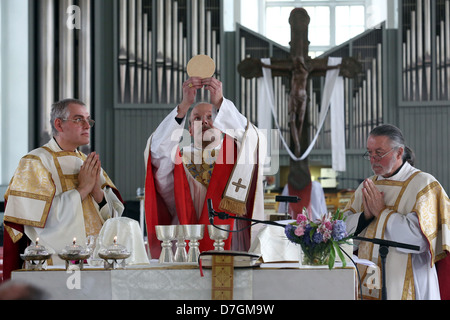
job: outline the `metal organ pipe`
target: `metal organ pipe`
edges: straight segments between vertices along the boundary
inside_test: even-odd
[[[39,142],[40,145],[47,143],[51,135],[50,116],[50,108],[56,97],[55,92],[55,71],[54,67],[56,62],[55,59],[55,38],[56,30],[54,21],[55,11],[55,4],[54,0],[41,0],[38,5],[39,14],[42,19],[38,19],[40,34],[41,35],[38,39],[39,55],[39,71],[38,75],[39,79],[38,83],[39,101],[39,133],[40,131]]]

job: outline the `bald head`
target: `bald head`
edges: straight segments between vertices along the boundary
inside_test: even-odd
[[[220,142],[220,131],[214,128],[213,123],[214,122],[213,115],[213,108],[212,104],[203,102],[194,106],[191,112],[189,119],[189,131],[192,137],[194,137],[194,143],[198,148],[201,144],[204,148],[208,147],[213,147]]]
[[[189,121],[189,127],[193,126],[195,121],[201,121],[203,126],[203,123],[208,124],[208,122],[211,129],[213,121],[212,116],[212,104],[202,102],[194,106],[190,114]]]

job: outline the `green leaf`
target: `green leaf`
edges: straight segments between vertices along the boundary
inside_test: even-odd
[[[341,212],[339,208],[338,208],[335,213],[333,217],[333,220],[342,220],[343,218],[343,212]]]
[[[341,249],[339,245],[335,242],[333,242],[333,246],[334,246],[336,251],[337,251],[339,257],[342,262],[343,267],[346,267],[346,262],[344,254],[343,254]]]
[[[335,251],[335,250],[334,246],[330,246],[330,255],[328,265],[329,269],[332,269],[334,265],[336,256]]]

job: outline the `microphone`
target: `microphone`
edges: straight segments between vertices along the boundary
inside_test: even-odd
[[[212,203],[212,199],[207,199],[207,205],[208,209],[209,219],[211,225],[214,225],[214,211]]]
[[[275,199],[276,202],[285,202],[296,203],[300,200],[302,200],[299,197],[295,196],[276,196]]]

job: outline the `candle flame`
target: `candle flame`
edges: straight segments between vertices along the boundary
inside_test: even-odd
[[[35,242],[37,246],[39,242],[39,238],[38,239],[37,237]]]
[[[116,244],[117,240],[117,236],[114,236],[114,244]]]
[[[74,236],[73,241],[74,246],[76,242],[76,238]]]

